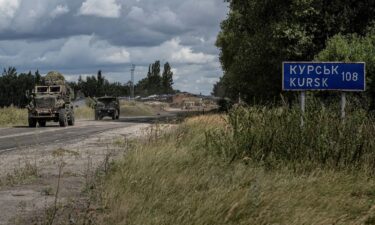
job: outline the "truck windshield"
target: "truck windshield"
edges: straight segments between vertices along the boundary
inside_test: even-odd
[[[53,93],[60,93],[61,91],[61,87],[59,86],[51,86],[50,88],[50,92]]]
[[[48,93],[48,87],[46,86],[40,86],[36,88],[36,92],[39,93]]]

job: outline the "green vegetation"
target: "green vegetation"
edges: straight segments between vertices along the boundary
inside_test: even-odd
[[[326,47],[326,42],[332,37],[338,34],[364,36],[372,25],[375,18],[374,10],[375,6],[375,1],[355,1],[347,0],[341,1],[303,0],[279,1],[272,0],[268,1],[258,0],[227,0],[230,4],[230,12],[227,19],[221,23],[222,30],[218,36],[217,45],[221,50],[220,58],[224,72],[224,78],[214,87],[214,95],[238,99],[239,93],[242,99],[248,103],[274,101],[274,98],[278,98],[281,90],[282,61],[305,61],[314,60],[319,53]],[[371,78],[375,76],[373,71],[369,70],[367,75]],[[366,61],[363,57],[356,57],[355,60]],[[371,80],[367,80],[372,90]],[[373,56],[373,51],[368,54]]]
[[[173,90],[173,74],[172,69],[169,63],[168,62],[164,64],[164,69],[162,75],[161,72],[161,68],[160,61],[156,61],[156,62],[150,65],[148,70],[147,77],[139,81],[139,82],[135,87],[135,91],[137,95],[146,96],[157,94],[170,94],[175,93],[175,90]]]
[[[26,125],[27,123],[27,110],[25,109],[20,109],[12,106],[10,107],[0,108],[0,127],[14,126],[21,125]]]
[[[227,129],[206,132],[208,149],[227,161],[231,161],[245,158],[253,163],[259,163],[269,169],[286,167],[295,171],[309,171],[317,168],[324,169],[349,170],[361,171],[371,173],[375,172],[375,156],[372,152],[375,148],[375,141],[373,137],[375,130],[375,118],[360,110],[352,111],[343,122],[340,118],[339,109],[334,110],[316,105],[309,108],[304,116],[304,126],[301,127],[300,111],[296,109],[257,107],[247,109],[241,108],[234,109],[228,116],[228,125]]]
[[[317,55],[316,60],[323,61],[331,61],[354,62],[365,62],[366,64],[367,82],[369,98],[369,108],[374,111],[375,107],[375,82],[373,82],[375,74],[375,30],[374,28],[369,30],[365,36],[360,36],[356,34],[342,35],[340,34],[335,36],[328,40],[326,48]]]
[[[17,73],[16,67],[10,67],[4,70],[0,77],[0,107],[8,107],[12,105],[19,107],[25,107],[31,101],[26,96],[27,91],[31,92],[35,85],[43,84],[44,81],[38,70],[34,75],[31,71],[28,73]],[[118,97],[119,96],[130,96],[131,81],[125,84],[118,82],[109,82],[103,74],[101,70],[99,70],[96,75],[89,76],[84,79],[80,76],[77,82],[67,82],[69,86],[73,89],[76,97],[101,97],[105,95]],[[164,68],[161,75],[160,61],[157,61],[153,64],[151,64],[146,78],[142,79],[138,84],[135,84],[135,91],[137,95],[145,96],[157,94],[169,94],[177,92],[173,88],[173,74],[171,65],[167,62],[164,64]]]
[[[3,73],[0,76],[0,107],[8,107],[12,105],[19,107],[25,107],[29,102],[26,96],[26,91],[32,89],[36,84],[41,82],[41,76],[37,70],[34,75],[31,72],[18,74],[15,67],[9,67],[8,69],[4,69]]]
[[[373,137],[375,119],[362,112],[350,116],[343,122],[334,110],[316,105],[310,107],[311,113],[306,115],[304,128],[300,127],[300,117],[297,109],[282,108],[272,109],[260,107],[252,108],[239,108],[233,111],[227,116],[203,116],[189,119],[168,133],[161,132],[157,127],[153,128],[148,137],[136,142],[127,142],[126,146],[130,148],[125,157],[114,165],[109,175],[102,181],[101,198],[102,208],[107,209],[102,217],[100,224],[259,224],[373,224],[375,216],[374,199],[375,181],[372,177],[375,159],[372,153],[375,143]]]
[[[156,114],[156,113],[155,109],[141,102],[137,102],[121,101],[120,104],[121,105],[120,108],[121,116],[127,117],[136,116],[152,116]]]

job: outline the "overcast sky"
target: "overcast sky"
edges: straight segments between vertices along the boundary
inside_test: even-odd
[[[219,52],[215,45],[216,37],[220,29],[220,22],[226,17],[228,10],[227,4],[222,0],[0,0],[0,63],[1,67],[15,66],[19,72],[34,71],[38,69],[44,74],[51,70],[57,70],[67,75],[69,80],[76,80],[79,75],[88,75],[95,74],[100,68],[110,81],[119,81],[124,83],[130,80],[130,64],[137,64],[136,75],[136,81],[146,76],[148,65],[156,60],[169,61],[174,69],[175,88],[185,91],[207,94],[211,92],[213,84],[223,75],[218,58]]]

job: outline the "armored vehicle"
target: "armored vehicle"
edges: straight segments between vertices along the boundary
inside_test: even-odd
[[[75,122],[73,105],[71,101],[73,97],[73,92],[69,86],[66,83],[63,75],[58,72],[49,72],[43,79],[42,85],[36,85],[30,97],[31,101],[27,107],[28,109],[28,119],[29,127],[36,127],[37,123],[38,123],[40,127],[45,127],[47,121],[51,121],[58,122],[61,127],[72,126]]]
[[[110,97],[106,96],[104,97],[103,97],[95,99],[96,102],[95,107],[95,120],[99,120],[103,119],[103,117],[107,116],[112,118],[112,120],[120,119],[119,118],[120,112],[120,108],[119,99],[115,97]]]

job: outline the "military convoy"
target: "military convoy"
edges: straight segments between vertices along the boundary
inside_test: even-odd
[[[70,88],[65,81],[64,77],[61,73],[57,72],[49,72],[43,79],[42,85],[36,85],[31,95],[27,95],[30,97],[31,101],[27,107],[28,111],[28,121],[29,127],[36,127],[37,123],[41,127],[45,127],[47,121],[51,121],[58,122],[61,127],[73,126],[75,122],[74,113],[74,108],[71,102],[73,98],[73,92]]]
[[[119,119],[120,111],[120,106],[119,99],[115,97],[106,96],[104,97],[96,98],[95,101],[96,102],[95,107],[95,120],[101,120],[105,117],[107,116],[112,118],[112,120],[114,120]]]

